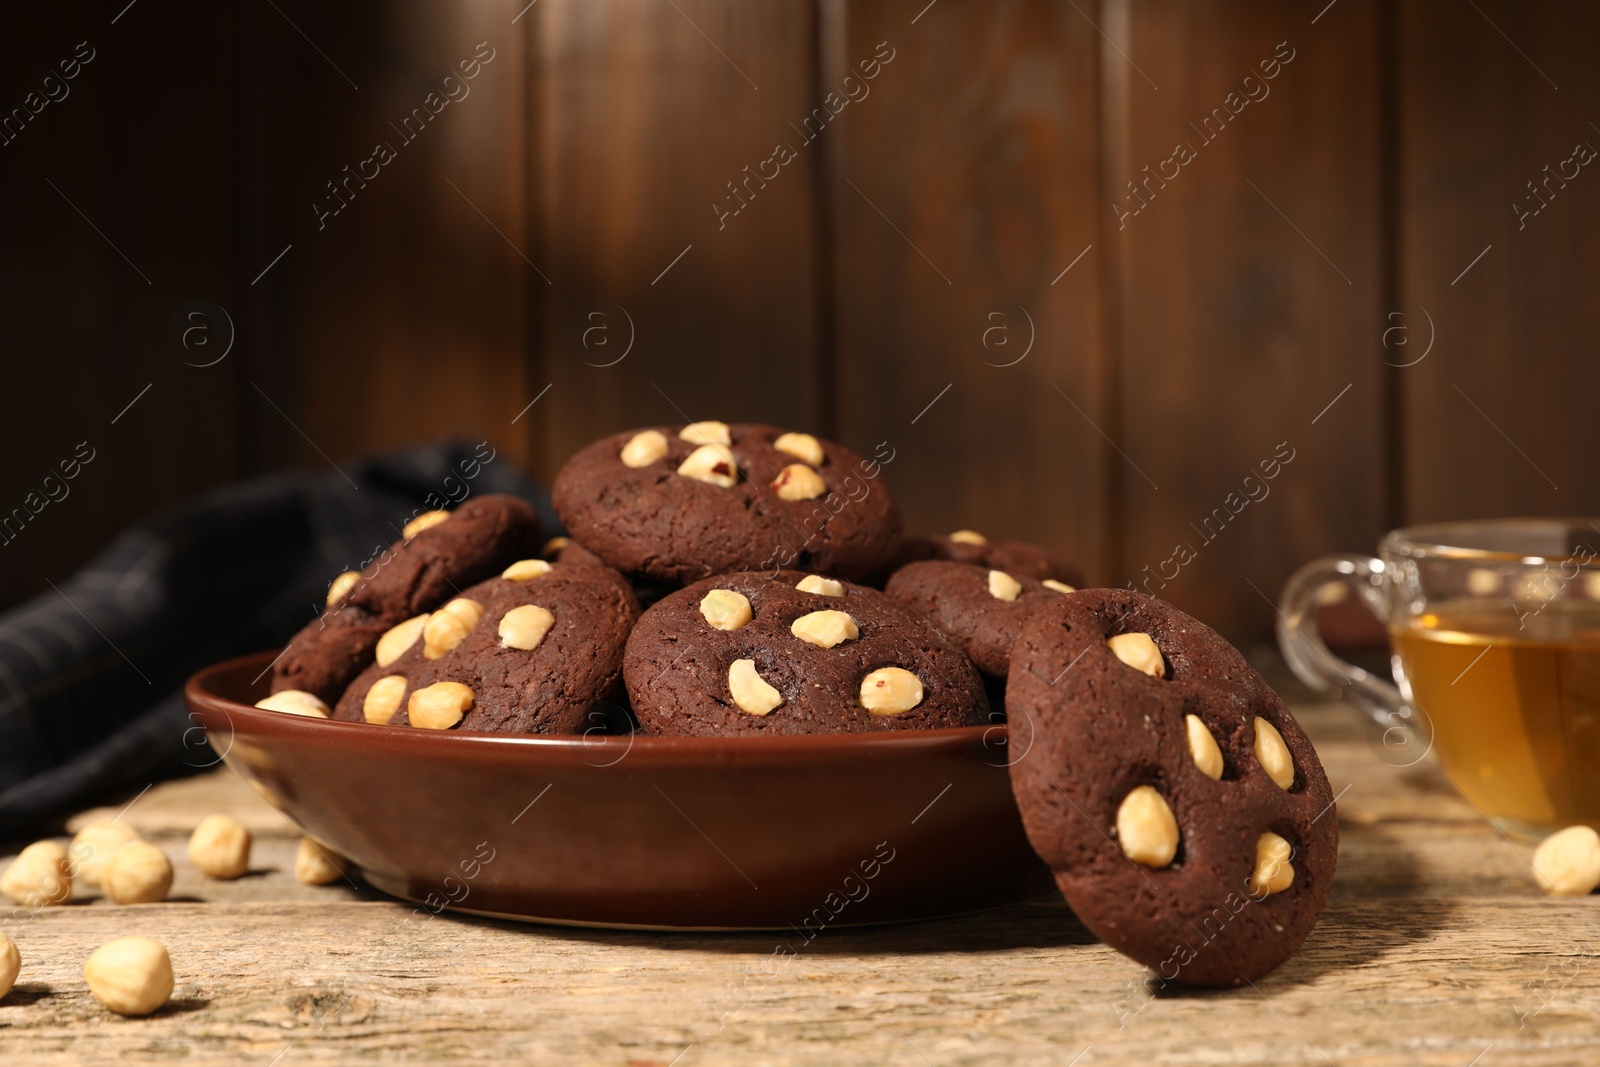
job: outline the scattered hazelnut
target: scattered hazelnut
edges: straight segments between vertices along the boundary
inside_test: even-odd
[[[781,435],[774,441],[774,449],[792,456],[814,467],[822,465],[824,461],[824,452],[817,438],[810,434],[789,432]]]
[[[13,940],[7,935],[0,933],[0,999],[3,999],[13,986],[20,971],[21,963],[20,954]]]
[[[363,699],[363,718],[367,723],[381,725],[389,723],[398,709],[408,687],[408,680],[402,675],[390,675],[378,679],[369,688]]]
[[[1163,677],[1165,673],[1165,663],[1159,648],[1148,633],[1137,632],[1117,635],[1108,639],[1106,644],[1119,660],[1130,667],[1157,678]]]
[[[1065,594],[1075,592],[1077,588],[1054,579],[1045,579],[1040,583],[1045,587],[1057,592]]]
[[[843,596],[846,592],[843,585],[840,581],[812,574],[806,576],[796,584],[796,589],[813,594],[835,597]]]
[[[637,469],[650,465],[660,460],[667,454],[669,446],[667,438],[657,430],[645,430],[633,435],[620,451],[620,460],[628,467]]]
[[[1214,780],[1220,780],[1224,767],[1223,757],[1213,735],[1203,721],[1197,715],[1189,714],[1185,716],[1186,733],[1188,748],[1194,762],[1201,772]]]
[[[46,840],[34,843],[23,849],[0,877],[0,891],[17,903],[30,908],[64,904],[72,897],[72,883],[71,868],[67,852],[61,845],[53,841]]]
[[[557,554],[570,544],[570,538],[563,536],[557,536],[548,540],[545,544],[542,551],[542,555],[548,558]]]
[[[307,837],[303,837],[297,848],[294,870],[296,881],[308,885],[323,885],[335,882],[344,877],[349,867],[349,862],[345,857]]]
[[[700,445],[731,445],[731,432],[728,424],[718,421],[702,421],[687,425],[678,433],[681,439]]]
[[[459,645],[481,619],[484,609],[481,603],[465,597],[459,597],[450,601],[428,618],[423,630],[424,649],[423,654],[425,659],[432,660],[439,658]]]
[[[124,937],[109,942],[94,951],[84,967],[84,976],[91,992],[104,1007],[119,1014],[131,1016],[149,1015],[166,1003],[174,989],[174,977],[167,949],[159,942],[143,937]]]
[[[1269,777],[1281,788],[1287,790],[1292,786],[1295,778],[1295,770],[1292,758],[1280,733],[1271,723],[1257,716],[1254,721],[1255,730],[1254,749],[1258,762]]]
[[[728,682],[730,693],[736,705],[742,710],[753,715],[764,716],[783,704],[784,700],[780,693],[760,676],[752,659],[739,659],[732,663],[728,672]]]
[[[1496,592],[1500,584],[1500,576],[1492,569],[1479,567],[1471,570],[1467,577],[1467,586],[1470,593],[1477,596],[1487,596]]]
[[[360,579],[360,573],[356,571],[346,571],[336,576],[330,584],[326,595],[325,606],[330,607],[352,589]]]
[[[498,631],[502,647],[531,651],[539,646],[553,626],[555,616],[548,610],[538,605],[523,605],[506,611],[499,622]]]
[[[924,696],[924,690],[919,678],[913,672],[897,667],[887,667],[872,671],[863,678],[859,693],[859,702],[873,716],[884,716],[898,714],[910,710],[920,704]]]
[[[1533,860],[1535,878],[1542,889],[1553,895],[1582,896],[1589,894],[1600,884],[1600,834],[1588,826],[1576,825],[1559,831],[1546,838],[1536,849]]]
[[[450,512],[445,510],[434,510],[419,514],[405,524],[402,530],[403,538],[408,541],[412,539],[421,532],[445,521],[450,518]]]
[[[1164,798],[1152,786],[1142,785],[1130,791],[1119,806],[1116,817],[1116,832],[1121,849],[1130,860],[1154,868],[1164,868],[1173,861],[1179,841],[1179,831],[1174,815]]]
[[[126,824],[114,820],[89,824],[77,832],[68,849],[74,880],[89,886],[100,886],[101,873],[112,855],[125,844],[139,840],[138,834]]]
[[[964,543],[982,546],[988,544],[988,539],[982,534],[972,530],[963,529],[953,532],[949,535],[948,540],[957,543]]]
[[[461,721],[466,711],[472,707],[474,696],[472,689],[461,682],[438,682],[413,692],[408,702],[408,718],[413,727],[425,729],[443,730],[451,728]]]
[[[1600,600],[1600,572],[1591,572],[1585,573],[1583,587],[1586,594],[1590,599]]]
[[[1276,833],[1267,832],[1260,835],[1257,842],[1255,867],[1247,881],[1247,890],[1251,896],[1256,897],[1273,894],[1286,890],[1293,882],[1292,849],[1288,841]]]
[[[423,614],[403,621],[385,632],[376,645],[375,656],[378,665],[386,667],[394,662],[419,639],[430,617],[429,614]]]
[[[676,474],[725,488],[731,488],[738,482],[737,467],[733,457],[726,447],[714,444],[703,444],[692,453],[677,467]]]
[[[997,570],[989,570],[987,584],[990,595],[999,600],[1009,602],[1015,600],[1022,590],[1020,583],[1007,573]]]
[[[172,885],[174,874],[170,861],[161,849],[142,841],[134,841],[123,846],[112,855],[103,872],[101,884],[106,896],[118,904],[156,903],[165,899]]]
[[[751,621],[753,614],[749,600],[737,591],[721,588],[709,590],[699,603],[700,612],[710,627],[725,631],[737,630]]]
[[[821,610],[801,616],[792,623],[791,632],[794,636],[824,649],[831,648],[845,641],[859,638],[859,629],[853,618],[843,611],[831,610]]]
[[[788,501],[801,501],[814,499],[824,494],[827,490],[826,484],[814,470],[804,464],[797,463],[786,466],[769,485],[781,499]]]
[[[211,878],[229,880],[240,877],[248,870],[251,846],[251,834],[238,821],[227,815],[213,814],[203,819],[193,832],[188,843],[188,856],[195,867]]]
[[[549,574],[552,570],[552,565],[545,560],[533,559],[528,559],[515,562],[507,567],[501,574],[502,579],[517,581],[526,581]]]
[[[255,703],[254,707],[290,714],[308,717],[326,719],[330,717],[330,709],[321,699],[306,691],[291,689],[287,689],[271,694]]]

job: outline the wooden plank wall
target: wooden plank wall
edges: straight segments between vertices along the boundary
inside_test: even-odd
[[[1296,563],[1327,550],[1365,550],[1388,525],[1458,515],[1600,511],[1583,431],[1596,396],[1591,358],[1597,204],[1586,165],[1534,196],[1527,187],[1600,138],[1591,113],[1600,16],[1586,3],[1203,0],[884,0],[570,0],[318,5],[284,0],[231,7],[109,3],[18,11],[0,48],[0,106],[9,107],[85,39],[97,56],[0,156],[8,464],[0,465],[0,505],[9,510],[85,438],[98,457],[0,556],[0,603],[49,588],[127,521],[228,478],[450,434],[486,438],[543,478],[593,435],[642,423],[723,416],[814,428],[864,450],[895,449],[887,474],[913,529],[974,528],[1043,542],[1081,559],[1097,582],[1148,587],[1240,638],[1269,632],[1275,591]],[[194,299],[227,309],[237,338],[218,365],[166,343],[173,314]],[[466,85],[414,138],[396,128],[412,109]],[[381,141],[395,154],[366,182],[343,183]]]

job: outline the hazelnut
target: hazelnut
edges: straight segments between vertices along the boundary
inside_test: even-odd
[[[1294,879],[1294,870],[1292,866],[1292,849],[1288,841],[1276,833],[1267,832],[1260,835],[1257,842],[1255,867],[1247,881],[1247,892],[1254,897],[1274,894],[1289,889]]]
[[[435,683],[412,693],[408,702],[408,718],[413,727],[425,729],[444,730],[455,726],[472,706],[474,698],[473,690],[463,683],[446,681]]]
[[[731,445],[731,432],[728,424],[718,421],[702,421],[687,425],[678,433],[681,439],[699,445]]]
[[[13,986],[21,968],[21,959],[20,954],[13,940],[7,935],[0,933],[0,999],[3,999]]]
[[[408,687],[408,680],[402,675],[390,675],[378,679],[369,688],[363,699],[362,709],[364,722],[381,725],[389,723],[398,709]]]
[[[797,583],[795,588],[804,592],[833,597],[840,597],[846,593],[843,584],[839,581],[813,574],[805,577]]]
[[[626,466],[636,469],[651,465],[664,457],[668,453],[669,444],[665,435],[655,430],[645,430],[633,435],[623,447],[619,457]]]
[[[330,584],[326,595],[325,606],[330,607],[352,589],[360,579],[360,574],[356,571],[346,571],[335,577]]]
[[[430,616],[423,630],[424,658],[431,660],[439,658],[459,645],[480,620],[484,611],[483,604],[468,598],[459,597],[450,601]]]
[[[738,482],[737,468],[733,455],[726,447],[714,444],[704,444],[691,453],[676,469],[677,474],[724,488],[731,488]]]
[[[1281,788],[1287,790],[1292,786],[1295,778],[1295,770],[1292,758],[1280,733],[1271,723],[1257,716],[1254,721],[1255,730],[1254,751],[1258,762],[1269,777]]]
[[[167,949],[159,942],[143,937],[124,937],[106,943],[92,953],[84,968],[84,976],[91,992],[104,1007],[119,1014],[131,1016],[149,1015],[166,1003],[174,989],[174,977]]]
[[[752,659],[739,659],[732,663],[728,672],[729,691],[736,705],[742,710],[753,715],[764,716],[783,704],[784,700],[780,693],[760,676]]]
[[[1115,656],[1126,665],[1154,677],[1164,677],[1165,663],[1158,646],[1147,633],[1138,632],[1118,635],[1109,638],[1106,643]]]
[[[311,885],[326,885],[344,878],[349,867],[349,862],[345,857],[307,837],[303,837],[297,848],[294,870],[296,880],[302,884]]]
[[[73,879],[86,885],[98,887],[101,883],[101,873],[112,855],[124,845],[140,839],[138,834],[126,824],[114,821],[91,823],[78,831],[68,849]]]
[[[556,536],[548,540],[543,547],[541,554],[546,558],[556,555],[564,549],[571,543],[569,538],[565,536]]]
[[[422,634],[431,615],[423,614],[403,621],[385,632],[376,645],[375,658],[379,666],[388,667],[414,644]]]
[[[271,694],[255,703],[254,707],[290,714],[308,717],[326,719],[330,717],[330,709],[321,699],[306,691],[291,689],[286,689]]]
[[[165,899],[172,885],[174,874],[170,861],[161,849],[142,841],[134,841],[123,846],[115,852],[105,866],[101,883],[106,896],[118,904],[156,903]]]
[[[545,560],[533,559],[528,559],[515,562],[507,567],[501,574],[502,579],[517,581],[526,581],[549,574],[552,570],[552,565]]]
[[[72,883],[71,868],[67,852],[61,845],[53,841],[46,840],[34,843],[23,849],[0,877],[0,891],[17,903],[30,908],[64,904],[72,897]]]
[[[987,545],[988,539],[982,534],[972,530],[963,529],[951,533],[948,537],[950,542],[971,544],[980,546]]]
[[[538,605],[524,605],[509,610],[502,617],[498,626],[501,647],[530,651],[539,646],[553,626],[555,616],[548,610]]]
[[[824,452],[817,438],[810,434],[789,432],[781,435],[774,441],[774,448],[778,451],[794,457],[814,467],[822,465],[824,461]]]
[[[842,642],[859,638],[859,629],[853,618],[843,611],[823,610],[810,613],[796,619],[791,626],[791,633],[802,640],[825,649],[834,647]]]
[[[826,484],[814,470],[804,464],[797,463],[786,466],[769,485],[781,499],[788,501],[801,501],[814,499],[824,494],[827,490]]]
[[[1185,716],[1186,737],[1189,751],[1194,762],[1201,772],[1214,780],[1220,780],[1224,767],[1223,758],[1219,747],[1213,735],[1203,721],[1197,715],[1189,714]]]
[[[997,570],[989,570],[987,584],[990,595],[996,599],[1007,602],[1014,601],[1021,592],[1022,588],[1019,582],[1007,573]]]
[[[193,865],[203,873],[213,879],[230,880],[241,876],[248,870],[251,846],[251,834],[238,821],[227,815],[213,814],[203,819],[193,832],[188,843],[188,856]]]
[[[402,535],[405,540],[409,541],[423,531],[439,524],[450,518],[450,512],[445,510],[434,510],[419,514],[405,524],[402,530]]]
[[[1575,896],[1587,895],[1600,885],[1600,834],[1588,826],[1576,825],[1562,830],[1546,838],[1536,849],[1533,860],[1534,875],[1541,888],[1552,895]]]
[[[919,678],[913,672],[897,667],[887,667],[872,671],[863,678],[859,693],[859,702],[871,715],[880,716],[899,714],[916,707],[924,698],[924,690]]]
[[[1130,860],[1154,868],[1164,868],[1173,861],[1179,841],[1179,831],[1174,815],[1165,799],[1150,785],[1141,785],[1130,791],[1119,806],[1116,817],[1116,832],[1121,849]]]
[[[1493,569],[1479,567],[1472,569],[1467,575],[1467,586],[1470,593],[1476,596],[1488,596],[1494,594],[1500,587],[1500,577]]]
[[[1044,579],[1041,583],[1043,586],[1057,592],[1065,594],[1075,592],[1076,588],[1063,582],[1053,579]]]
[[[712,589],[700,600],[699,609],[706,622],[715,629],[726,631],[737,630],[751,621],[753,614],[749,600],[737,591],[725,589]]]

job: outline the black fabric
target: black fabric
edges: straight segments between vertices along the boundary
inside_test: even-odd
[[[411,515],[485,493],[511,493],[533,502],[548,537],[558,528],[546,494],[488,445],[448,442],[342,464],[338,471],[285,473],[222,488],[127,529],[81,571],[0,618],[0,841],[21,838],[78,809],[217,762],[184,706],[180,686],[196,669],[228,657],[278,646],[319,612],[332,576],[360,566],[395,540]]]

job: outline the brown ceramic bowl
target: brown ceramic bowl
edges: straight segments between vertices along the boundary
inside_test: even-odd
[[[425,907],[566,924],[669,929],[794,929],[803,936],[824,927],[922,919],[964,913],[1032,898],[1053,890],[1050,874],[1028,847],[1010,788],[1002,727],[770,738],[562,737],[437,732],[313,719],[257,709],[273,653],[259,653],[203,669],[186,684],[185,697],[216,752],[302,829],[357,862],[372,886]]]

